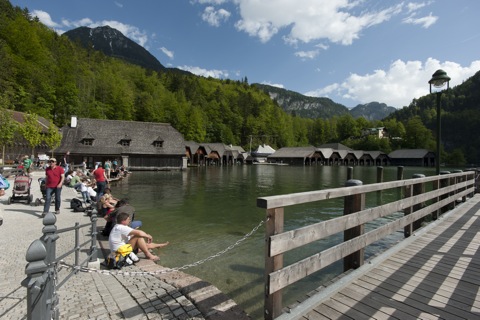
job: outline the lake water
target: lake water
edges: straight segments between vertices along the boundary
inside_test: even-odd
[[[258,197],[333,188],[345,185],[347,174],[347,167],[315,166],[292,166],[245,165],[241,166],[190,168],[184,171],[134,172],[126,179],[112,186],[112,192],[117,198],[128,197],[136,210],[138,219],[143,221],[143,229],[153,235],[155,242],[170,241],[170,245],[159,252],[161,264],[167,267],[181,267],[212,256],[237,242],[265,219],[265,210],[256,207],[256,201]],[[264,230],[263,224],[252,236],[230,251],[200,265],[188,268],[185,272],[198,277],[213,284],[230,297],[255,319],[263,319]],[[317,204],[285,209],[285,230],[321,221],[343,214],[343,199]],[[335,264],[284,291],[284,306],[293,302],[300,287],[307,292],[317,287],[323,282],[339,274],[343,268],[340,264]],[[340,235],[301,250],[285,257],[286,261],[307,256],[320,246],[325,247],[342,240]],[[354,167],[354,179],[362,180],[364,184],[375,183],[377,167]],[[404,179],[411,178],[414,173],[434,175],[434,169],[404,167]],[[384,181],[396,180],[397,167],[384,167]],[[382,195],[382,202],[390,201],[399,195],[393,192]],[[380,243],[366,251],[371,254],[389,244]],[[402,237],[403,233],[399,232],[386,242],[390,242]]]

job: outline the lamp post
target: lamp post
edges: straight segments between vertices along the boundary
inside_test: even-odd
[[[444,70],[440,69],[434,73],[429,81],[430,87],[430,93],[436,92],[437,112],[437,116],[436,149],[436,174],[439,175],[440,173],[440,152],[441,130],[441,96],[443,91],[446,83],[446,88],[448,91],[450,78]],[[435,89],[432,91],[432,84]]]

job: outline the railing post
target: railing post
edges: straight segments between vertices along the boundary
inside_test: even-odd
[[[450,184],[450,179],[444,178],[440,180],[440,189],[448,187]],[[448,204],[446,205],[440,209],[440,214],[442,214],[448,211],[451,206],[449,205],[451,204]],[[450,174],[450,171],[442,171],[441,170],[440,175],[445,175]],[[443,194],[440,198],[440,200],[447,198],[448,198],[449,194],[447,193],[448,194]]]
[[[454,178],[454,183],[457,184],[462,182],[465,181],[465,176],[459,176]],[[462,173],[463,171],[458,169],[456,170],[452,170],[452,173]],[[464,190],[464,188],[458,189],[459,188],[455,188],[456,191],[453,193],[458,193]],[[463,196],[462,198],[462,202],[465,202],[466,200],[466,196]],[[454,202],[454,206],[456,206],[456,199]]]
[[[413,185],[413,196],[425,193],[425,188],[424,183],[421,183]],[[413,231],[414,231],[420,228],[425,218],[421,218],[413,222]],[[423,208],[424,207],[424,203],[420,203],[418,204],[413,206],[413,212],[414,212]],[[412,177],[413,179],[420,178],[425,178],[425,174],[414,174]]]
[[[44,243],[46,248],[47,255],[45,261],[48,267],[47,271],[48,275],[46,279],[45,288],[45,294],[47,297],[47,302],[49,310],[51,310],[53,319],[58,319],[59,314],[58,309],[58,297],[55,292],[55,284],[54,280],[56,269],[55,271],[56,266],[54,262],[56,258],[56,242],[60,236],[56,233],[57,229],[55,224],[57,219],[55,215],[50,211],[43,219],[44,226],[42,230],[43,235],[41,239]]]
[[[284,208],[279,208],[267,209],[266,213],[267,217],[267,221],[265,225],[266,235],[265,239],[266,243],[265,248],[265,288],[264,319],[269,320],[274,319],[280,315],[282,311],[282,290],[269,294],[270,273],[278,270],[283,267],[283,253],[273,257],[270,256],[270,236],[283,232],[284,224]]]
[[[98,258],[97,241],[97,222],[98,218],[96,209],[92,211],[91,220],[91,244],[89,253],[90,257],[90,263],[95,262],[97,262]]]
[[[404,168],[403,166],[398,166],[397,169],[397,180],[403,180],[403,176]],[[402,188],[398,188],[398,199],[401,199],[402,197]]]
[[[384,167],[380,166],[377,166],[377,183],[382,183],[384,180]],[[382,191],[380,190],[376,192],[377,204],[380,205],[381,205],[382,201]]]
[[[365,207],[365,194],[364,193],[344,197],[344,215],[346,215],[363,210]],[[363,265],[364,261],[364,248],[363,248],[347,256],[343,259],[344,267],[344,272],[351,269],[355,269]],[[363,234],[364,232],[364,226],[363,224],[344,231],[344,241],[350,240]],[[352,180],[347,181],[345,185],[347,187],[359,186],[363,185],[363,182],[359,180]]]
[[[26,256],[27,265],[24,272],[27,274],[27,278],[22,281],[23,286],[27,287],[27,320],[36,320],[51,319],[51,310],[46,301],[51,297],[47,296],[46,287],[46,283],[48,281],[48,271],[47,273],[48,266],[45,262],[47,255],[47,251],[43,242],[37,239],[31,243],[27,251]]]

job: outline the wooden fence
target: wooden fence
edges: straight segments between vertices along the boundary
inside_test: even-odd
[[[421,226],[421,222],[428,216],[435,220],[444,211],[452,208],[459,201],[463,201],[475,192],[475,171],[453,173],[445,172],[438,176],[426,177],[417,174],[412,179],[363,185],[360,180],[348,180],[345,187],[315,191],[257,198],[257,206],[266,209],[267,220],[266,227],[265,271],[265,296],[264,319],[274,319],[282,313],[282,289],[342,259],[344,264],[344,271],[360,267],[364,261],[364,251],[367,246],[399,230],[404,230],[405,237],[410,236],[415,229]],[[284,232],[284,207],[327,200],[344,197],[344,215],[336,218],[316,223],[300,228]],[[344,241],[339,244],[284,267],[284,253],[338,233],[343,233]],[[405,195],[402,199],[365,209],[365,198],[367,194],[377,194],[388,189],[396,189]],[[402,213],[393,220],[365,233],[364,225],[368,222],[397,213]]]

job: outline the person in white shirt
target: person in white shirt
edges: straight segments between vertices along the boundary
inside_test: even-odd
[[[109,236],[109,246],[112,253],[116,252],[120,246],[128,243],[133,247],[134,252],[139,249],[145,254],[146,258],[156,262],[160,258],[152,253],[148,250],[166,246],[169,242],[158,244],[153,242],[152,236],[141,230],[129,227],[130,221],[130,217],[128,213],[122,212],[117,215],[117,224],[113,228]]]

